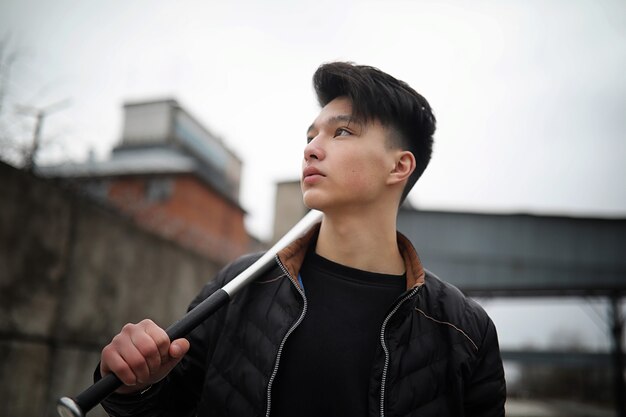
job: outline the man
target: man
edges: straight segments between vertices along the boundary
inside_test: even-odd
[[[111,415],[164,416],[504,416],[505,384],[495,327],[481,307],[424,269],[411,243],[396,231],[397,209],[426,167],[430,159],[435,121],[428,102],[408,85],[372,67],[335,63],[320,66],[312,78],[322,110],[309,128],[303,159],[301,184],[305,206],[324,212],[322,222],[280,253],[270,271],[238,293],[228,305],[198,327],[186,338],[170,343],[164,331],[148,320],[124,328],[102,352],[100,374],[114,372],[126,385],[102,404]],[[250,265],[259,255],[248,255],[232,263],[201,291],[191,308]]]

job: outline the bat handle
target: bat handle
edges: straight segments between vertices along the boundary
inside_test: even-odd
[[[60,398],[57,403],[57,411],[61,417],[84,417],[86,413],[102,401],[117,389],[123,385],[120,379],[114,374],[108,374],[85,390],[74,398],[64,397]]]
[[[57,412],[62,417],[85,417],[85,414],[105,399],[123,385],[120,379],[115,375],[111,373],[106,375],[74,398],[64,397],[60,398],[57,402]],[[229,301],[229,294],[222,289],[219,289],[190,311],[181,319],[170,326],[166,331],[170,339],[173,340],[183,337],[189,333],[203,321]]]

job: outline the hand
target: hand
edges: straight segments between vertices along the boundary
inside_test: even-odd
[[[122,329],[102,351],[101,358],[100,372],[102,376],[112,372],[125,384],[118,389],[117,393],[126,394],[140,391],[161,380],[170,372],[189,350],[189,342],[183,338],[175,340],[171,342],[165,331],[150,320],[146,319],[136,324],[126,324]]]

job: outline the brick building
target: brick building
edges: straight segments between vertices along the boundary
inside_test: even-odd
[[[150,101],[124,104],[124,121],[121,141],[112,151],[111,157],[105,161],[90,160],[81,164],[67,164],[38,168],[41,175],[65,179],[96,198],[112,205],[135,220],[141,226],[222,263],[255,248],[259,244],[247,232],[244,225],[245,212],[238,202],[242,163],[238,157],[224,145],[222,141],[195,119],[174,100]]]

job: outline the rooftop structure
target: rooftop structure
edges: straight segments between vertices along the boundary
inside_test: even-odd
[[[38,172],[44,176],[63,178],[72,182],[97,199],[113,205],[134,218],[139,224],[166,237],[221,261],[226,261],[248,251],[253,241],[245,229],[243,219],[245,212],[239,203],[239,196],[242,162],[222,141],[194,118],[173,99],[130,103],[124,104],[124,119],[121,142],[112,149],[110,159],[103,161],[88,160],[84,163],[39,167]]]

